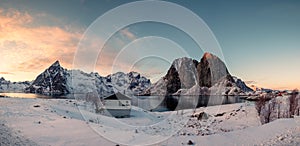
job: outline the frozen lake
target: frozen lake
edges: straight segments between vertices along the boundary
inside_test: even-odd
[[[240,103],[245,102],[245,100],[244,100],[238,96],[219,96],[213,95],[211,96],[141,96],[132,101],[133,105],[152,111],[168,111],[173,110],[188,109],[192,109],[198,107],[205,107],[210,106],[227,104]]]

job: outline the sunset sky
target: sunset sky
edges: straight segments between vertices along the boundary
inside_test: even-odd
[[[204,0],[190,0],[186,1],[171,1],[189,9],[203,19],[219,41],[225,61],[230,73],[249,83],[268,88],[281,89],[289,89],[300,88],[300,0],[251,0],[247,1],[233,0],[226,1]],[[59,60],[65,68],[71,69],[78,44],[87,28],[100,16],[106,12],[130,1],[114,0],[93,1],[89,0],[21,0],[0,0],[0,47],[1,51],[0,76],[12,81],[32,80],[55,61]],[[193,59],[200,60],[204,52],[197,46],[189,36],[178,29],[165,24],[152,22],[145,22],[128,26],[115,33],[107,42],[97,61],[95,70],[102,75],[106,75],[116,71],[128,71],[133,70],[138,71],[154,81],[165,74],[170,65],[170,60],[187,55],[177,50],[184,49]],[[167,60],[150,56],[132,64],[132,56],[146,55],[149,50],[155,51],[159,54],[167,54],[171,57]],[[117,54],[127,56],[116,60]],[[102,34],[96,36],[101,40]],[[113,62],[116,68],[111,69]],[[90,54],[85,54],[87,59]]]

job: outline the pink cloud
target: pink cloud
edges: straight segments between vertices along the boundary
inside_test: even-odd
[[[76,32],[74,31],[68,31],[60,27],[42,26],[34,27],[30,25],[35,22],[35,17],[26,12],[21,12],[16,10],[10,9],[6,10],[0,9],[0,50],[1,48],[0,56],[2,56],[2,62],[0,65],[1,70],[4,72],[8,71],[11,72],[25,71],[34,72],[42,70],[50,64],[56,60],[60,60],[66,67],[71,68],[72,66],[73,58],[77,45],[78,41],[80,40],[82,29]]]
[[[9,72],[0,72],[0,74],[4,75],[2,74],[6,75],[4,74],[9,75],[13,75],[13,73]]]
[[[14,77],[16,79],[29,80],[33,79],[41,72],[55,61],[59,60],[64,67],[70,69],[73,67],[73,62],[77,47],[77,45],[82,36],[83,28],[76,26],[67,25],[62,28],[53,26],[37,25],[40,18],[61,24],[63,22],[59,19],[44,13],[32,14],[11,9],[5,10],[0,8],[0,48],[1,50],[0,55],[3,61],[0,65],[1,72],[12,72],[16,74],[8,77]],[[83,67],[88,66],[95,66],[94,72],[96,71],[103,75],[111,74],[116,68],[122,71],[126,72],[130,71],[131,67],[127,62],[123,62],[116,65],[113,64],[114,59],[118,53],[118,49],[120,49],[130,42],[136,39],[136,35],[127,28],[126,28],[119,31],[117,35],[114,37],[113,42],[109,45],[100,53],[95,65],[86,64],[92,60],[89,60],[91,54],[95,54],[100,49],[97,45],[99,41],[102,41],[100,36],[95,36],[93,41],[92,39],[85,51],[82,51],[80,63],[81,63]],[[14,80],[13,78],[9,80]]]

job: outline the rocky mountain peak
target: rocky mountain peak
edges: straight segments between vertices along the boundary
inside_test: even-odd
[[[67,76],[69,76],[69,73],[62,67],[60,65],[59,61],[55,61],[53,64],[37,77],[34,81],[29,87],[24,90],[31,93],[37,93],[41,94],[54,95],[66,94],[70,92],[66,89],[68,88],[66,83],[67,81]]]
[[[0,79],[0,83],[2,81],[5,81],[5,78],[1,77]]]
[[[217,57],[212,54],[208,52],[205,52],[202,58],[209,59],[213,58],[214,56],[214,58]]]
[[[138,72],[132,71],[128,73],[129,77],[134,78],[140,79],[138,78],[140,78],[140,74]]]
[[[60,66],[60,62],[57,60],[50,66]]]
[[[197,67],[198,74],[199,78],[199,85],[201,86],[210,87],[212,86],[223,78],[229,75],[230,75],[224,62],[216,56],[210,53],[204,53],[203,57],[202,57],[200,62]]]
[[[51,74],[55,75],[57,72],[62,72],[60,71],[66,70],[62,67],[61,66],[58,60],[54,62],[50,67],[45,70],[45,72]]]
[[[245,84],[245,83],[240,80],[235,81],[228,71],[228,70],[225,64],[221,59],[214,55],[210,53],[206,52],[201,59],[200,62],[191,58],[184,57],[174,60],[166,75],[160,80],[147,90],[146,94],[153,94],[153,95],[157,94],[170,95],[180,93],[178,94],[183,94],[202,95],[202,90],[211,90],[210,94],[221,94],[226,93],[235,94],[234,91],[240,91],[239,89],[245,92],[250,91]],[[228,92],[232,89],[232,92]],[[238,89],[234,90],[233,89]]]

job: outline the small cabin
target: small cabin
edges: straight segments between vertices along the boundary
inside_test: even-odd
[[[109,113],[106,113],[110,116],[117,117],[128,117],[130,116],[131,108],[131,98],[118,92],[105,98],[104,99],[104,106],[106,110]]]

